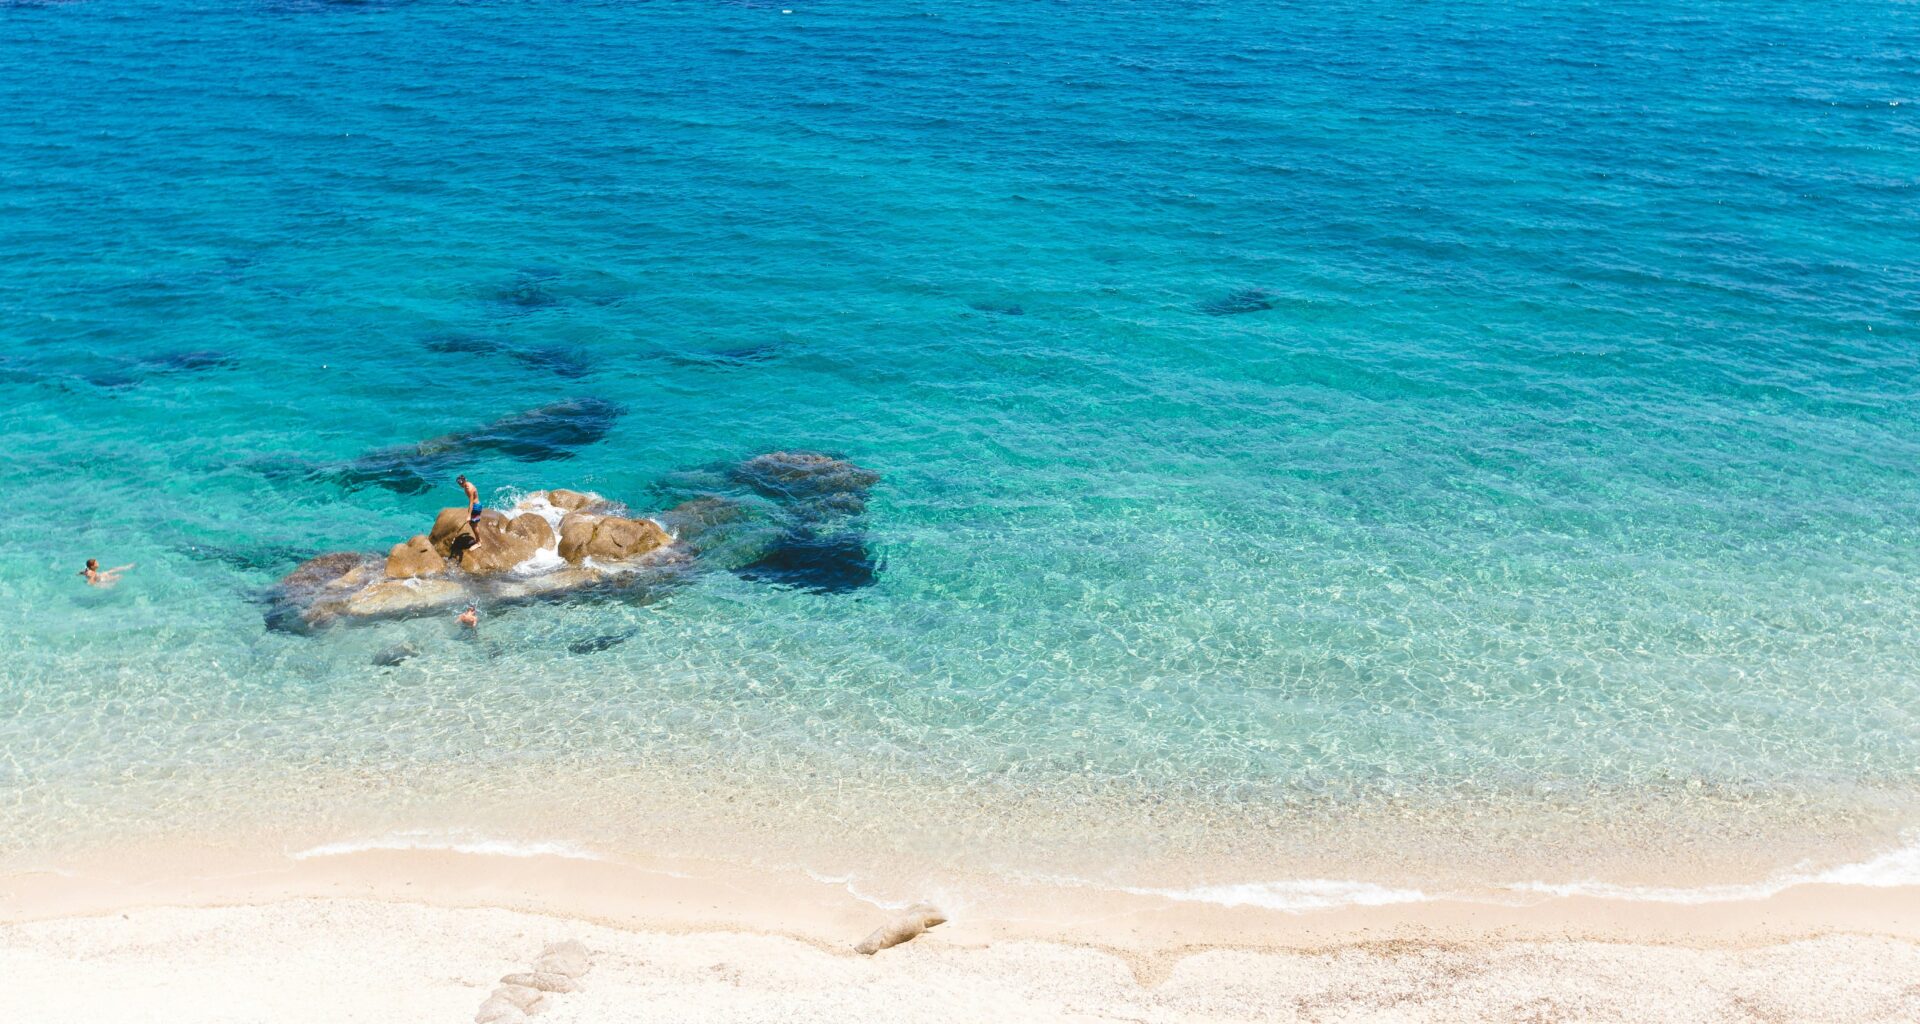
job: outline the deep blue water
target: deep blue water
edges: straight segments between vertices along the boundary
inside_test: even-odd
[[[0,5],[0,470],[10,521],[0,535],[0,827],[55,839],[91,806],[136,819],[189,790],[203,811],[242,779],[371,770],[402,792],[456,765],[536,780],[545,767],[693,765],[719,779],[804,770],[883,785],[1149,786],[1233,815],[1308,794],[1502,794],[1705,786],[1718,792],[1910,788],[1920,755],[1920,357],[1920,9],[1906,3],[1022,3],[528,3],[39,3]],[[427,493],[344,487],[310,470],[576,398],[623,409],[605,438],[537,462],[487,452],[460,466],[492,500],[556,484],[663,504],[687,473],[783,447],[839,452],[883,475],[860,525],[871,585],[809,590],[716,570],[658,601],[501,608],[473,645],[438,618],[297,636],[267,630],[259,593],[305,556],[387,548],[460,499],[449,474]],[[91,592],[73,576],[83,557],[138,564],[117,589]],[[421,651],[396,669],[368,663],[395,642]]]

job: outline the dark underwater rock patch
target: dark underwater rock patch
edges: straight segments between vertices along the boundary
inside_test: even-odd
[[[587,655],[602,652],[625,643],[635,635],[632,631],[620,633],[602,634],[586,638],[570,643],[567,648],[570,653],[576,655]]]
[[[749,518],[749,511],[740,502],[714,495],[703,495],[681,502],[654,518],[681,542],[696,551],[703,551],[733,528],[746,523]]]
[[[509,357],[527,367],[552,373],[563,378],[576,379],[591,374],[593,365],[576,351],[564,346],[555,345],[508,350]]]
[[[403,642],[386,647],[375,654],[371,660],[371,664],[377,667],[394,667],[420,654],[419,650],[411,644]]]
[[[44,380],[46,375],[27,367],[11,355],[0,355],[0,383],[35,384]]]
[[[689,351],[669,355],[666,360],[672,365],[697,368],[739,368],[769,363],[779,358],[782,352],[782,347],[774,342],[709,351]]]
[[[497,289],[492,296],[495,302],[515,312],[531,312],[559,305],[562,299],[547,285],[550,277],[545,275],[526,274]]]
[[[1200,311],[1208,315],[1217,316],[1240,315],[1273,309],[1273,296],[1269,292],[1255,288],[1246,288],[1233,291],[1200,304]]]
[[[818,593],[847,593],[874,584],[885,567],[868,549],[862,525],[869,494],[881,475],[836,455],[804,450],[781,450],[732,464],[676,473],[655,490],[664,500],[681,502],[661,517],[706,563],[751,580]]]
[[[195,561],[216,562],[247,573],[277,573],[282,572],[312,556],[311,548],[292,545],[263,544],[240,547],[235,547],[207,544],[178,544],[176,549]]]
[[[863,535],[851,532],[824,535],[802,528],[787,532],[759,559],[735,571],[741,578],[821,594],[844,594],[877,583],[881,566],[868,550]]]
[[[755,457],[740,464],[732,473],[733,479],[760,494],[778,501],[816,501],[828,497],[863,496],[879,479],[879,474],[856,465],[844,459],[820,453],[801,451],[778,451]]]
[[[307,633],[312,630],[316,611],[325,613],[329,589],[341,589],[375,573],[376,558],[357,552],[333,552],[307,560],[284,577],[267,592],[265,620],[269,629],[285,632]]]
[[[503,348],[503,343],[496,339],[471,334],[442,334],[432,336],[423,341],[423,346],[427,351],[443,354],[490,355],[497,353]]]
[[[420,494],[445,485],[458,468],[480,457],[498,455],[529,463],[570,459],[577,450],[603,440],[626,411],[621,405],[594,397],[554,403],[502,418],[478,428],[413,444],[375,450],[343,465],[322,469],[316,474],[352,491],[373,485],[404,494]]]
[[[421,343],[427,351],[440,354],[479,357],[506,357],[530,369],[551,373],[562,378],[576,379],[589,375],[594,369],[592,362],[574,348],[562,345],[518,346],[497,339],[468,334],[444,334],[430,337]]]
[[[155,377],[228,368],[237,365],[237,360],[225,353],[212,350],[194,350],[164,353],[127,360],[127,369],[90,375],[85,379],[97,386],[110,389],[121,389],[133,387]]]

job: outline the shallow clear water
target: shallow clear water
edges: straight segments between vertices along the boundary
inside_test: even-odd
[[[1140,793],[1175,803],[1193,847],[1300,809],[1386,821],[1412,800],[1430,821],[1537,804],[1574,823],[1687,814],[1691,794],[1847,815],[1864,800],[1885,832],[1910,823],[1920,707],[1920,356],[1920,12],[1908,4],[1378,4],[858,5],[539,3],[79,3],[0,6],[0,478],[13,524],[0,538],[0,833],[30,847],[102,832],[321,819],[315,830],[462,824],[557,793],[561,777],[760,789],[860,834],[831,794],[934,792],[982,806],[1113,806],[1121,833]],[[387,548],[460,499],[450,477],[428,494],[344,488],[306,470],[584,396],[625,408],[609,436],[561,460],[463,463],[491,503],[540,486],[587,488],[654,508],[692,471],[787,447],[837,451],[883,474],[859,527],[881,570],[874,585],[833,594],[783,588],[717,569],[657,601],[498,608],[472,643],[439,618],[296,636],[266,629],[260,592],[307,555]],[[89,591],[73,576],[84,557],[139,564],[115,590]],[[645,846],[634,817],[573,828]],[[1750,839],[1768,834],[1737,810],[1708,816]],[[370,661],[403,640],[422,653],[392,669]]]

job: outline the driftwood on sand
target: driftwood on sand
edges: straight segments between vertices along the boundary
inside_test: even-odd
[[[921,903],[910,907],[896,916],[886,924],[876,929],[854,947],[856,952],[866,955],[873,955],[879,951],[909,941],[931,928],[946,922],[947,917],[931,904]]]

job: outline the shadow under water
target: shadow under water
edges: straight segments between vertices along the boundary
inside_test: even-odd
[[[773,362],[782,355],[782,347],[774,342],[709,351],[697,351],[691,350],[668,355],[664,358],[669,364],[681,367],[715,369],[740,368]]]
[[[763,455],[732,466],[708,468],[678,475],[662,488],[664,494],[680,497],[724,498],[758,513],[742,522],[720,524],[703,542],[717,557],[709,558],[745,579],[822,594],[842,594],[877,584],[884,563],[871,552],[863,528],[868,496],[880,475],[839,457],[809,452],[781,451]]]
[[[503,356],[531,369],[547,372],[566,379],[578,379],[593,373],[593,363],[579,351],[562,345],[550,345],[527,347],[518,346],[496,339],[471,334],[444,334],[428,338],[422,345],[427,351],[440,354],[479,357]]]
[[[238,364],[235,358],[225,353],[211,350],[198,350],[164,353],[127,360],[125,369],[87,375],[87,381],[99,387],[115,390],[130,388],[156,377],[234,367]]]
[[[348,463],[318,468],[310,476],[331,481],[351,491],[375,485],[403,494],[423,494],[444,483],[447,476],[479,456],[498,455],[524,462],[556,461],[571,458],[577,450],[603,440],[626,411],[623,406],[594,397],[554,403],[502,418],[481,427],[412,444],[374,450]]]
[[[823,594],[848,593],[877,583],[881,566],[869,550],[863,536],[854,532],[821,534],[805,527],[798,527],[783,534],[770,550],[752,563],[735,570],[736,574],[745,579]]]
[[[1273,306],[1271,294],[1261,289],[1247,288],[1236,290],[1216,298],[1202,302],[1199,306],[1200,311],[1210,316],[1232,316],[1270,310]]]

